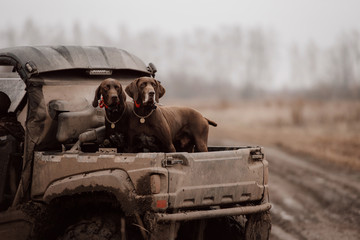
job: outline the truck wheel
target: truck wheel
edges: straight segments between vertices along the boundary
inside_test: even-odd
[[[270,213],[271,212],[267,211],[266,212],[249,215],[247,217],[247,221],[245,227],[245,239],[248,240],[268,240],[269,238],[270,233],[271,229],[271,220]]]
[[[243,240],[243,237],[244,233],[243,228],[241,225],[241,221],[239,221],[239,218],[231,216],[226,216],[228,217],[217,218],[208,220],[208,222],[205,230],[204,239],[208,240],[216,239],[239,240]]]
[[[84,219],[80,220],[73,224],[67,227],[64,232],[61,236],[56,239],[59,240],[87,240],[91,239],[102,240],[122,240],[121,233],[120,218],[116,222],[114,218],[115,217],[94,216],[88,219]]]
[[[186,222],[182,223],[177,236],[176,240],[216,240],[220,239],[233,240],[243,240],[244,232],[244,227],[238,217],[229,216],[223,217],[210,219],[198,220]]]

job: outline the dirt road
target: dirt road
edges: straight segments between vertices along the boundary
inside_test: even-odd
[[[270,183],[270,197],[273,206],[271,212],[273,226],[270,240],[313,239],[355,239],[360,239],[360,172],[329,165],[303,157],[294,156],[274,148],[265,148],[266,156],[269,162],[270,170],[269,185]]]
[[[359,167],[360,160],[359,115],[356,109],[360,109],[359,102],[346,102],[329,101],[323,102],[309,101],[303,102],[301,106],[297,106],[296,102],[271,100],[267,101],[252,101],[226,102],[222,106],[214,104],[212,108],[200,108],[202,113],[209,118],[217,122],[219,126],[210,129],[210,140],[209,144],[230,146],[247,145],[258,145],[265,146],[266,157],[269,162],[269,174],[270,199],[273,206],[271,212],[273,226],[271,240],[316,239],[356,240],[360,239],[360,171]],[[301,117],[302,124],[296,124],[297,117]],[[306,156],[311,156],[320,160],[314,160]],[[284,149],[294,154],[285,153]]]

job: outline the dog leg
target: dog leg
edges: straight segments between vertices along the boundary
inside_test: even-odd
[[[176,149],[172,141],[172,138],[170,134],[170,130],[168,126],[168,125],[163,124],[161,125],[160,123],[160,126],[164,126],[165,125],[167,127],[164,127],[156,129],[157,133],[158,133],[158,137],[164,147],[167,151],[168,152],[176,152]]]
[[[131,134],[129,134],[128,141],[129,145],[128,143],[128,147],[127,149],[129,153],[134,153],[136,152],[136,148],[134,146],[134,136]]]
[[[168,152],[176,152],[175,146],[171,143],[167,148],[168,150]]]
[[[206,144],[202,142],[198,142],[195,144],[195,148],[196,152],[208,152],[207,144]]]

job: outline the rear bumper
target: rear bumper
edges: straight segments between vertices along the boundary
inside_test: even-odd
[[[245,206],[222,209],[206,210],[197,211],[193,211],[177,213],[168,214],[162,213],[157,213],[156,216],[158,222],[179,221],[199,220],[200,219],[214,218],[228,216],[244,215],[256,213],[263,212],[270,210],[271,204],[267,202],[260,205],[252,206]]]

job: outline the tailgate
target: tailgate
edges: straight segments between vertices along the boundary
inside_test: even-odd
[[[264,191],[264,164],[263,155],[254,155],[262,152],[260,148],[245,148],[241,149],[228,151],[218,151],[202,153],[171,153],[166,154],[166,166],[169,172],[169,208],[180,208],[197,207],[224,204],[232,204],[262,199]]]

